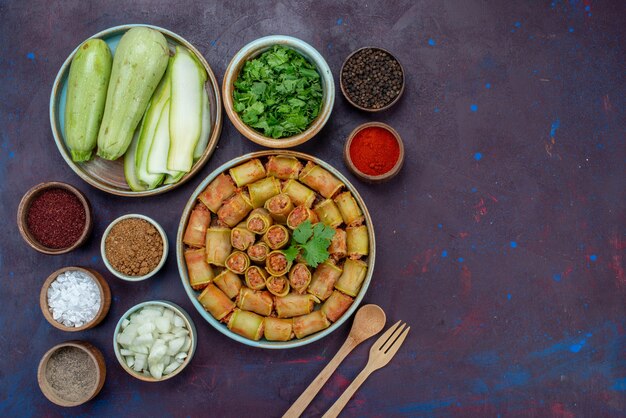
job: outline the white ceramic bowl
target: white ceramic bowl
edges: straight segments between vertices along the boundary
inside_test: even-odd
[[[186,311],[175,303],[163,300],[155,300],[139,303],[131,308],[123,314],[118,322],[113,335],[113,346],[116,358],[124,370],[132,376],[140,380],[148,382],[159,382],[170,379],[180,373],[189,363],[193,357],[197,346],[197,330],[191,318]],[[173,372],[158,379],[139,373],[128,367],[123,357],[120,352],[120,344],[117,343],[117,336],[121,328],[123,320],[130,317],[131,314],[142,308],[155,305],[170,309],[183,318],[186,326],[190,333],[191,342],[191,346],[183,363]]]
[[[257,39],[244,46],[232,59],[226,70],[223,81],[222,92],[225,110],[230,120],[239,132],[252,141],[263,146],[273,148],[290,148],[301,144],[311,139],[321,130],[328,120],[332,111],[335,97],[335,87],[332,73],[327,63],[323,57],[317,50],[307,43],[294,37],[279,35],[273,35]],[[277,139],[266,137],[243,122],[233,107],[233,97],[234,83],[237,79],[242,68],[246,61],[254,58],[275,45],[283,45],[295,50],[305,57],[308,61],[315,65],[320,76],[323,92],[321,109],[317,117],[305,131],[297,135],[285,138]]]
[[[142,281],[151,277],[157,273],[163,266],[167,258],[169,248],[167,236],[163,228],[153,219],[147,216],[139,214],[128,214],[120,217],[111,222],[103,234],[100,248],[102,260],[109,271],[117,277],[123,280],[134,282]],[[130,218],[137,218],[145,220],[154,226],[161,236],[163,243],[163,253],[160,261],[156,268],[145,275],[141,276],[128,276],[118,271],[111,265],[106,256],[105,247],[105,241],[111,230],[114,225],[123,220]]]

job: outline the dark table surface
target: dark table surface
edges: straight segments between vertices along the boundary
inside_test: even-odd
[[[383,47],[395,53],[406,69],[407,87],[402,99],[391,111],[369,116],[350,107],[339,93],[329,123],[313,141],[297,149],[325,159],[354,181],[371,211],[377,233],[377,264],[365,302],[379,304],[387,313],[389,323],[402,319],[410,323],[412,331],[394,360],[365,383],[345,410],[345,416],[589,417],[624,416],[626,409],[625,151],[624,4],[619,1],[484,1],[294,2],[136,1],[125,5],[105,1],[0,1],[0,176],[2,231],[0,263],[0,416],[80,415],[87,416],[277,416],[287,409],[343,343],[351,321],[322,341],[290,351],[267,351],[244,346],[215,331],[194,310],[181,285],[173,252],[157,278],[131,285],[108,274],[99,256],[99,241],[107,224],[121,214],[136,212],[154,217],[174,240],[182,208],[195,186],[219,164],[259,148],[239,135],[226,118],[216,154],[195,179],[167,195],[141,199],[114,197],[88,186],[68,168],[55,147],[49,125],[48,106],[52,82],[64,59],[82,40],[103,29],[126,23],[147,23],[165,27],[188,39],[204,54],[220,81],[230,59],[245,43],[267,34],[290,34],[309,42],[323,54],[337,78],[342,61],[353,49],[370,44]],[[134,304],[151,299],[169,299],[188,309],[199,330],[197,355],[181,375],[165,383],[149,384],[133,379],[122,370],[112,352],[112,331],[119,317]],[[67,181],[85,191],[95,210],[95,228],[86,246],[65,256],[45,256],[30,249],[19,237],[15,223],[16,208],[23,193],[37,183],[51,180]],[[71,335],[50,327],[39,310],[38,295],[42,282],[52,271],[72,264],[97,268],[109,281],[114,298],[107,319],[94,329]],[[90,341],[102,350],[107,360],[107,381],[100,395],[88,404],[72,409],[57,408],[43,397],[36,383],[37,362],[52,345],[74,338]],[[407,158],[402,173],[389,184],[374,186],[359,183],[342,163],[342,147],[349,132],[362,121],[379,120],[393,125],[404,138]],[[327,409],[366,363],[369,344],[364,344],[348,357],[304,414],[317,417]]]

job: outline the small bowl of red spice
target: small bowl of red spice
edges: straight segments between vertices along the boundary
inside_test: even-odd
[[[86,197],[77,188],[62,182],[47,182],[36,185],[25,193],[19,205],[17,215],[17,222],[20,233],[26,242],[34,249],[44,254],[55,255],[67,253],[82,245],[87,239],[92,229],[93,222],[91,207]]]
[[[378,183],[386,181],[397,175],[404,163],[404,149],[401,137],[391,126],[380,122],[368,122],[357,127],[350,134],[344,148],[344,160],[351,172],[364,181],[372,183]]]
[[[128,214],[115,219],[107,228],[102,236],[101,247],[101,256],[108,270],[118,278],[128,281],[140,281],[150,278],[160,270],[165,263],[168,252],[168,240],[165,231],[155,220],[147,216],[138,214]]]

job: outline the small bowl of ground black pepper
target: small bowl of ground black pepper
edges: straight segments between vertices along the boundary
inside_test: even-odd
[[[106,370],[105,361],[101,351],[91,344],[83,341],[69,341],[55,346],[45,353],[39,364],[37,375],[39,386],[44,395],[52,402],[62,407],[71,407],[80,405],[94,398],[100,391],[104,384],[106,376]]]
[[[60,182],[46,182],[33,187],[24,195],[18,207],[17,220],[19,231],[26,242],[34,249],[44,254],[55,255],[67,253],[82,245],[87,239],[92,229],[93,219],[90,205],[86,197],[76,188],[68,184]]]
[[[349,136],[344,147],[344,161],[351,172],[362,180],[371,183],[381,183],[389,180],[398,174],[402,167],[404,160],[404,149],[402,140],[398,132],[389,125],[379,122],[369,122],[356,127]]]
[[[340,88],[347,101],[358,109],[370,112],[376,112],[386,110],[395,104],[403,94],[405,82],[404,71],[401,64],[390,52],[378,47],[363,47],[350,54],[343,63],[340,75]]]
[[[162,227],[154,220],[146,216],[138,214],[129,214],[120,217],[113,221],[104,232],[101,243],[101,256],[108,270],[118,278],[128,281],[140,281],[150,278],[159,271],[166,261],[168,250],[168,242],[166,234]]]

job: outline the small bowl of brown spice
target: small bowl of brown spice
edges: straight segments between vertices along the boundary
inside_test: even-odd
[[[100,391],[104,384],[106,373],[105,361],[101,351],[91,344],[83,341],[68,341],[53,347],[45,353],[39,364],[37,375],[39,386],[44,395],[52,402],[62,407],[71,407],[80,405],[94,398]]]
[[[113,221],[104,232],[101,243],[101,256],[108,270],[118,278],[128,281],[140,281],[150,278],[159,271],[166,261],[168,250],[168,242],[166,234],[162,227],[155,221],[149,217],[138,214],[129,214],[120,217]]]
[[[93,224],[91,207],[86,197],[76,188],[66,183],[60,182],[46,182],[37,185],[28,190],[20,202],[17,214],[17,220],[19,231],[25,241],[34,249],[44,254],[55,255],[63,254],[71,251],[83,244],[87,239],[92,229]]]
[[[404,71],[399,61],[387,50],[376,47],[363,47],[350,54],[343,63],[340,74],[340,88],[347,101],[358,109],[370,112],[376,112],[386,110],[395,104],[403,94],[405,82]]]

